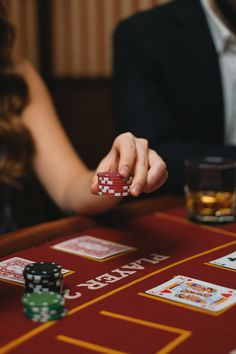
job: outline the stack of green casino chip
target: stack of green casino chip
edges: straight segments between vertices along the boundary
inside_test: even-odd
[[[22,299],[23,305],[23,310],[26,316],[33,321],[38,322],[46,322],[52,320],[58,320],[62,318],[67,315],[67,310],[65,307],[65,301],[61,294],[54,292],[43,292],[39,293],[25,293]]]

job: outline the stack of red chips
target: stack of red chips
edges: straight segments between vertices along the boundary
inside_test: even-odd
[[[109,172],[100,172],[97,174],[98,178],[98,195],[114,196],[119,197],[124,196],[128,196],[129,194],[129,190],[130,186],[132,183],[132,176],[128,177],[124,177],[120,176],[118,172],[113,172],[107,171]]]

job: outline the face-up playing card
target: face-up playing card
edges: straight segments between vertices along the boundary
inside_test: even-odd
[[[81,256],[83,256],[95,259],[101,260],[105,258],[119,254],[134,249],[128,246],[97,238],[89,235],[84,236],[79,236],[55,245],[52,247],[55,249],[71,253]]]
[[[189,305],[210,311],[216,312],[221,310],[235,303],[236,303],[236,290],[220,286],[214,284],[180,275],[164,283],[149,290],[145,291],[145,293],[176,302]]]
[[[211,261],[208,263],[212,264],[227,268],[231,269],[236,270],[236,251],[219,258]]]
[[[23,271],[26,265],[31,264],[29,263],[34,263],[34,261],[18,257],[14,257],[0,262],[0,279],[4,279],[10,281],[20,283],[24,283]],[[66,269],[62,269],[62,274],[67,274],[65,273],[71,272],[70,271]]]

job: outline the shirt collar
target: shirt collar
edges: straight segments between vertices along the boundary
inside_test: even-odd
[[[211,7],[209,3],[209,0],[201,0],[202,5],[204,10],[206,14],[206,18],[215,44],[217,52],[221,54],[227,49],[230,44],[236,43],[236,37],[217,15],[215,13]]]

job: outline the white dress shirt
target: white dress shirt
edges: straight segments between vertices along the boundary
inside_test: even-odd
[[[236,145],[236,37],[233,33],[223,22],[216,14],[211,7],[208,0],[201,0],[202,5],[204,12],[205,10],[206,17],[216,50],[218,54],[220,68],[221,72],[223,91],[224,101],[225,131],[224,140],[225,144],[230,145]]]

